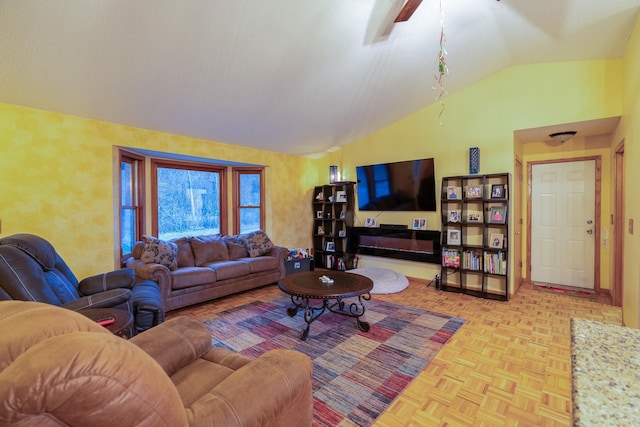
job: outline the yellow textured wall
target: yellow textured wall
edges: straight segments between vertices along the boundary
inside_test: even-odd
[[[438,187],[443,176],[468,174],[468,147],[480,147],[480,173],[514,172],[515,153],[522,154],[522,147],[515,144],[513,132],[517,130],[621,115],[621,90],[622,60],[567,62],[515,66],[496,74],[444,99],[445,108],[440,125],[441,105],[434,104],[349,145],[330,155],[330,163],[341,165],[347,179],[354,179],[356,165],[435,157],[436,182]],[[357,212],[357,220],[363,224],[365,216],[378,216],[378,223],[409,224],[413,216],[427,217],[429,229],[440,229],[440,213],[382,212]],[[362,265],[395,268],[410,276],[431,279],[440,268],[418,263],[402,263],[392,260],[365,256]]]
[[[640,231],[640,194],[637,189],[640,181],[640,128],[640,16],[632,33],[624,56],[623,79],[624,94],[623,99],[623,115],[618,129],[613,138],[613,150],[620,142],[624,141],[625,176],[625,223],[620,225],[625,229],[624,254],[623,308],[623,320],[626,325],[636,328],[640,326]],[[629,233],[627,225],[630,219],[635,223],[633,233]]]
[[[320,159],[313,160],[145,130],[0,103],[0,189],[3,199],[0,215],[3,235],[21,232],[37,233],[51,240],[79,276],[114,268],[114,214],[113,189],[114,146],[125,146],[233,161],[266,165],[268,231],[276,243],[292,247],[309,247],[312,226],[311,186],[328,182],[328,165],[340,164],[344,180],[354,180],[356,165],[430,157],[434,156],[437,184],[442,176],[466,174],[468,170],[468,147],[479,146],[481,155],[481,173],[513,172],[514,153],[523,152],[514,146],[513,131],[520,129],[620,115],[622,60],[541,64],[512,67],[444,99],[445,109],[440,126],[440,104],[434,104]],[[440,268],[435,266],[369,257],[365,261],[365,265],[378,265],[396,269],[410,276],[431,279]],[[418,213],[395,213],[379,213],[378,222],[408,224]],[[428,218],[428,229],[440,229],[439,213],[419,213]],[[637,57],[629,67],[625,57],[625,70],[637,70]],[[370,214],[357,213],[360,224]],[[625,101],[632,104],[625,86]],[[634,276],[638,283],[637,266]]]
[[[113,171],[118,169],[113,146],[134,147],[232,161],[266,165],[267,204],[267,231],[275,243],[290,247],[306,247],[310,246],[311,214],[309,189],[318,182],[317,169],[312,160],[269,152],[173,135],[0,103],[0,192],[3,201],[0,207],[1,236],[24,232],[41,235],[51,242],[79,278],[114,268],[114,228]]]

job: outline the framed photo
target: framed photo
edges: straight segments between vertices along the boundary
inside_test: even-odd
[[[427,225],[427,221],[426,218],[414,218],[412,222],[412,229],[417,230],[426,230]]]
[[[347,191],[345,191],[340,190],[336,192],[336,202],[345,202],[347,201],[346,192]]]
[[[481,198],[482,196],[482,186],[469,186],[467,187],[466,196],[468,198]]]
[[[504,240],[504,235],[502,234],[491,234],[490,236],[489,243],[489,247],[498,249],[502,249],[503,248]]]
[[[494,206],[490,208],[489,223],[498,224],[506,224],[506,216],[507,210],[506,206]]]
[[[447,187],[447,199],[454,200],[459,199],[460,188],[458,187]]]
[[[339,230],[338,235],[340,237],[346,237],[346,230]]]
[[[321,219],[325,218],[324,217],[324,212],[322,211],[317,211],[316,216],[316,218]]]
[[[373,217],[367,217],[365,220],[365,227],[376,227],[377,225],[377,218]]]
[[[469,223],[481,223],[483,220],[483,216],[481,211],[468,211],[467,214],[466,222]]]
[[[458,210],[450,210],[448,213],[448,222],[455,223],[461,222],[460,221],[460,211]]]
[[[335,247],[334,242],[326,242],[325,249],[328,252],[335,252]]]
[[[346,219],[346,211],[341,211],[340,214],[339,218],[342,219]]]
[[[451,230],[447,230],[447,244],[452,245],[460,245],[461,243],[461,239],[460,237],[461,231],[456,229],[455,230],[449,229]]]
[[[491,188],[491,198],[494,199],[500,199],[505,198],[505,185],[503,184],[493,184]]]
[[[321,226],[319,226],[317,230],[317,234],[322,235],[326,234],[325,233],[324,228]]]

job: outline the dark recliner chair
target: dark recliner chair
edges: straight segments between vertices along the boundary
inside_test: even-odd
[[[0,300],[17,300],[42,302],[77,311],[89,308],[115,308],[127,310],[133,314],[135,331],[140,332],[165,321],[160,292],[157,283],[150,281],[135,283],[135,274],[133,269],[127,268],[92,276],[79,281],[49,242],[41,237],[29,234],[17,234],[0,239]]]

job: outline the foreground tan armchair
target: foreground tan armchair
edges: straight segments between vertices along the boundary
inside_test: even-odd
[[[0,301],[0,426],[172,426],[310,426],[312,422],[312,363],[306,355],[290,350],[272,350],[254,360],[221,348],[211,348],[211,334],[199,321],[186,317],[174,318],[127,341],[114,335],[79,313],[42,303],[15,301]]]

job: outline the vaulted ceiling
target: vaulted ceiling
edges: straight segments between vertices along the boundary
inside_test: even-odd
[[[444,87],[450,94],[514,64],[613,58],[621,57],[640,9],[640,0],[424,0],[407,22],[393,23],[406,0],[55,0],[1,0],[0,5],[0,101],[182,135],[300,155],[320,153],[351,142],[435,102],[438,91],[434,79],[442,27],[446,38],[448,75],[444,77]]]

